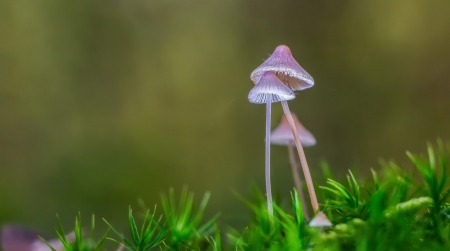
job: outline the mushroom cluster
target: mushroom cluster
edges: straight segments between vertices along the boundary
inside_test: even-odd
[[[251,103],[262,104],[266,104],[265,172],[266,174],[266,193],[269,213],[273,214],[272,196],[270,178],[270,143],[279,144],[286,144],[292,150],[294,144],[295,144],[305,178],[314,213],[318,213],[319,207],[312,180],[306,159],[303,149],[302,142],[305,146],[315,144],[315,139],[298,121],[290,112],[287,101],[295,98],[294,91],[300,91],[314,86],[314,80],[299,64],[293,57],[289,47],[280,44],[264,63],[256,68],[251,74],[250,78],[254,82],[255,86],[250,92],[248,98]],[[281,102],[285,116],[282,121],[288,121],[283,123],[272,133],[273,139],[271,139],[271,119],[271,102]],[[300,194],[302,194],[300,180],[298,174],[294,174],[294,179]],[[290,127],[291,135],[290,139],[286,132],[287,124]],[[296,173],[295,167],[293,164],[293,172]]]

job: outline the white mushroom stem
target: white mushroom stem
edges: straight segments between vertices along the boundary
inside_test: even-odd
[[[268,210],[270,215],[273,215],[272,194],[271,187],[271,183],[270,174],[271,176],[270,167],[270,144],[271,122],[271,113],[272,95],[270,94],[271,95],[267,95],[266,106],[266,135],[265,140],[266,138],[265,147],[265,165],[266,187],[266,194],[267,198]]]
[[[271,190],[270,173],[270,154],[271,118],[271,102],[278,102],[282,100],[290,100],[295,98],[293,91],[286,86],[273,72],[268,71],[264,73],[260,79],[255,85],[249,93],[248,98],[251,103],[262,104],[266,103],[266,116],[265,159],[266,190],[266,194],[269,214],[273,216],[272,194]]]
[[[296,188],[300,196],[301,201],[303,210],[304,218],[308,220],[309,220],[309,215],[308,210],[306,204],[306,200],[304,192],[302,187],[302,183],[300,178],[298,165],[296,160],[294,154],[293,146],[294,142],[290,141],[288,145],[288,149],[289,157],[290,162],[293,175]]]
[[[313,182],[310,173],[309,169],[303,149],[302,145],[301,145],[296,126],[288,106],[287,101],[281,101],[283,109],[284,112],[291,127],[295,141],[295,142],[302,167],[305,178],[305,179],[310,197],[312,206],[314,213],[319,211],[319,207],[317,199],[315,192]]]
[[[121,243],[116,251],[122,251],[124,247],[124,245],[125,244]]]

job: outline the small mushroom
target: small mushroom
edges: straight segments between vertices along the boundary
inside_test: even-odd
[[[251,77],[252,81],[256,84],[266,72],[274,72],[279,79],[288,87],[293,91],[299,91],[313,86],[314,82],[313,78],[297,63],[288,47],[284,45],[279,45],[269,58],[265,62],[252,72]],[[292,131],[305,178],[312,205],[312,207],[315,213],[319,210],[319,206],[312,179],[303,149],[299,139],[297,130],[286,100],[281,101],[283,109]]]
[[[291,90],[286,86],[281,81],[273,72],[266,72],[260,79],[259,81],[250,92],[248,98],[251,103],[262,104],[271,104],[269,103],[284,101],[293,99],[295,96],[292,90]]]
[[[28,228],[11,225],[7,225],[2,228],[1,239],[1,246],[3,251],[50,251],[50,248],[39,238],[40,234]],[[48,243],[54,247],[57,251],[61,251],[65,250],[62,242],[58,239],[53,239],[51,240],[47,240]],[[66,238],[73,241],[75,237],[74,233],[70,233]]]
[[[294,180],[296,188],[300,196],[303,205],[303,210],[305,218],[309,219],[308,211],[306,205],[306,199],[303,191],[297,162],[295,159],[293,147],[295,146],[295,140],[291,128],[287,119],[284,114],[280,123],[271,133],[271,143],[277,145],[287,146],[288,150],[289,158]],[[298,132],[298,136],[302,145],[306,147],[315,145],[316,141],[314,137],[299,121],[296,115],[292,114]]]
[[[271,143],[276,145],[289,146],[287,145],[295,146],[293,134],[287,118],[284,114],[281,121],[277,127],[272,131],[271,136]],[[316,144],[316,140],[314,136],[302,125],[295,114],[291,113],[295,123],[300,140],[300,141],[304,147],[314,146]]]
[[[264,73],[270,71],[275,72],[278,77],[285,82],[290,89],[294,91],[300,91],[313,86],[314,82],[313,78],[305,71],[293,57],[289,47],[283,45],[279,45],[275,50],[268,59],[265,60],[264,63],[254,70],[251,74],[251,79],[256,84]]]
[[[271,103],[276,102],[283,101],[293,99],[295,96],[293,92],[285,85],[280,80],[273,72],[265,72],[250,92],[248,98],[251,103],[262,104],[266,104],[266,131],[265,154],[265,164],[266,186],[266,191],[268,207],[269,214],[273,214],[272,197],[270,177],[270,140],[271,118]]]
[[[320,212],[310,221],[309,226],[314,227],[331,227],[332,225],[331,221],[328,218],[323,212]]]
[[[8,225],[2,228],[1,238],[2,250],[7,251],[34,251],[31,247],[35,242],[40,241],[37,233],[31,230],[20,227]]]

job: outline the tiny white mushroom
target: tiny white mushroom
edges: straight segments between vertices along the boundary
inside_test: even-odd
[[[320,212],[310,221],[309,226],[314,227],[331,227],[332,225],[331,221],[328,218],[323,212]]]
[[[294,92],[281,82],[273,72],[265,72],[250,92],[248,98],[251,103],[262,104],[266,104],[266,130],[265,161],[266,189],[268,208],[269,213],[273,215],[272,197],[270,177],[270,145],[271,113],[271,104],[274,102],[284,101],[289,100],[295,98]]]

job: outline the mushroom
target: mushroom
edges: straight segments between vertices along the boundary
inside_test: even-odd
[[[314,82],[313,78],[297,63],[288,47],[284,45],[279,45],[269,58],[261,65],[252,72],[250,77],[255,84],[262,78],[267,71],[274,72],[279,79],[283,81],[283,83],[293,91],[300,91],[313,86]],[[306,159],[298,134],[295,124],[286,101],[281,101],[283,109],[292,131],[305,178],[312,205],[314,212],[318,211],[319,207],[308,165]]]
[[[271,134],[271,143],[275,145],[279,145],[286,146],[290,145],[293,146],[294,144],[294,137],[288,121],[286,116],[284,114],[278,126],[273,130]],[[314,136],[302,125],[295,114],[291,113],[295,123],[302,146],[307,147],[316,145],[316,140]]]
[[[271,143],[275,145],[280,145],[288,147],[288,151],[290,163],[296,188],[300,196],[303,205],[306,205],[306,201],[302,186],[297,162],[295,159],[293,147],[295,143],[295,140],[291,128],[287,119],[284,114],[280,123],[271,133]],[[306,147],[315,145],[316,141],[314,137],[299,121],[296,115],[292,114],[298,133],[299,138],[302,145]],[[304,206],[303,210],[305,218],[309,219],[308,209]]]
[[[328,218],[323,212],[320,212],[310,221],[309,226],[312,227],[331,227],[332,225],[331,221]]]
[[[285,80],[286,85],[293,91],[300,91],[313,86],[314,82],[313,78],[303,69],[293,57],[289,47],[283,45],[279,45],[275,50],[268,59],[264,61],[262,65],[255,69],[251,74],[251,80],[256,84],[264,73],[270,71],[275,72],[280,79]]]
[[[265,72],[261,77],[254,87],[249,93],[248,98],[251,103],[262,104],[266,104],[266,130],[265,153],[265,165],[266,187],[266,191],[268,207],[268,210],[271,215],[273,214],[272,197],[270,177],[270,140],[271,118],[271,103],[288,100],[295,98],[294,93],[272,72]]]
[[[39,237],[40,235],[36,232],[28,228],[10,225],[8,225],[3,227],[1,235],[1,246],[3,251],[50,251],[50,249]],[[50,245],[54,247],[57,251],[61,251],[65,250],[62,242],[59,239],[47,240]],[[75,237],[74,233],[70,233],[66,238],[73,241]]]

